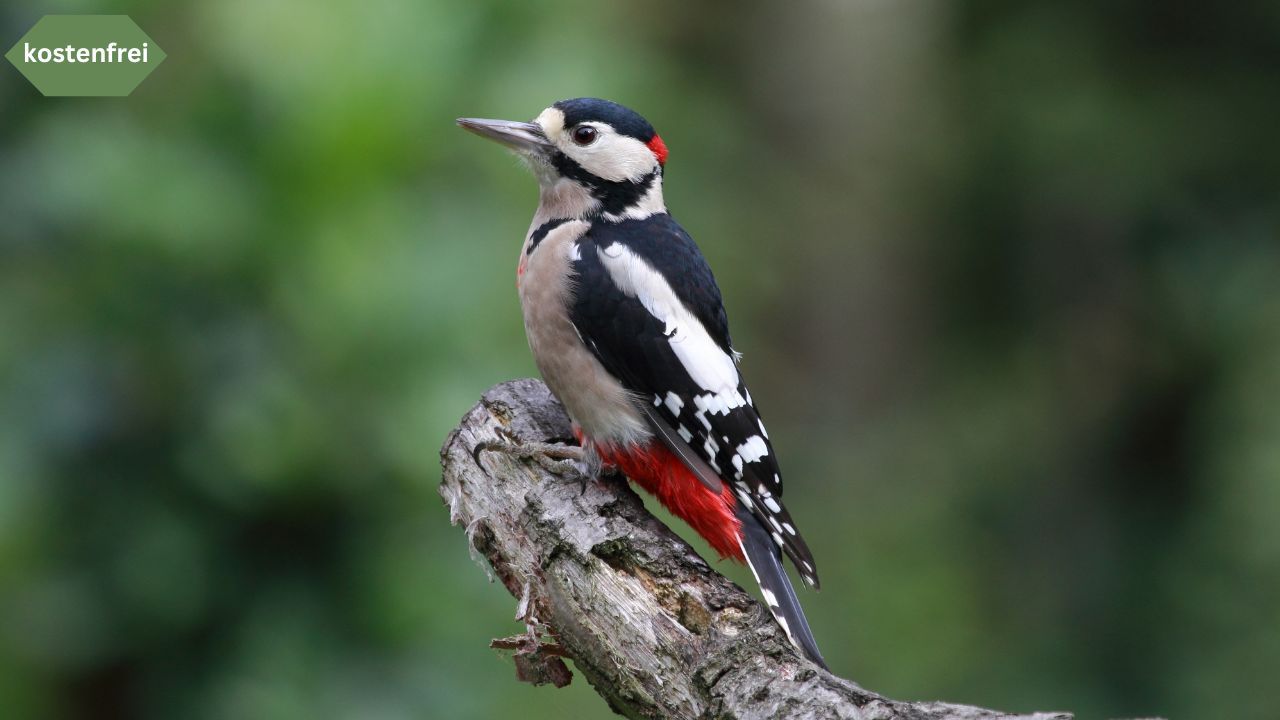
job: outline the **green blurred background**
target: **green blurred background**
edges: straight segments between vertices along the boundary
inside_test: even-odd
[[[788,3],[231,0],[205,3],[18,0],[0,10],[4,50],[46,12],[129,13],[169,56],[129,99],[44,99],[9,65],[0,68],[0,709],[11,718],[604,718],[609,710],[580,677],[565,691],[522,685],[486,641],[516,631],[513,600],[475,565],[437,497],[439,444],[490,384],[532,374],[513,286],[517,250],[536,201],[534,183],[510,156],[452,126],[457,115],[525,119],[564,96],[612,97],[645,113],[670,145],[666,199],[716,268],[756,400],[763,406],[789,482],[788,500],[820,562],[825,589],[802,598],[834,670],[889,695],[1108,717],[1280,718],[1280,347],[1280,5],[1274,2],[812,0]]]

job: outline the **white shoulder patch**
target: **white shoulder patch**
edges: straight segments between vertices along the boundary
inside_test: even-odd
[[[653,316],[664,323],[668,343],[695,384],[717,397],[709,404],[714,412],[727,412],[728,408],[739,406],[745,401],[738,392],[739,376],[734,360],[717,345],[700,321],[688,310],[662,275],[623,244],[615,242],[599,251],[600,259],[616,286],[626,295],[637,298]]]

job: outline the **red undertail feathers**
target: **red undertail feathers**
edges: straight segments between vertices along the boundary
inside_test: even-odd
[[[708,488],[661,442],[654,440],[644,445],[618,446],[595,446],[604,464],[615,466],[630,479],[658,499],[666,508],[686,522],[722,556],[744,561],[740,543],[741,523],[735,514],[736,501],[727,485],[723,485],[719,493]]]

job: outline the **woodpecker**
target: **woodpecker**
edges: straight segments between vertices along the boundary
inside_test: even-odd
[[[817,590],[819,582],[813,557],[782,501],[782,480],[773,447],[739,369],[740,354],[732,348],[727,317],[715,278],[694,241],[666,210],[662,189],[668,147],[646,119],[622,105],[593,97],[554,102],[531,122],[463,118],[456,121],[463,128],[514,150],[532,170],[540,185],[540,201],[520,252],[516,278],[528,343],[544,381],[569,412],[587,467],[614,466],[698,532],[719,554],[749,564],[771,613],[791,641],[813,662],[826,667],[780,558],[785,552],[806,584]]]

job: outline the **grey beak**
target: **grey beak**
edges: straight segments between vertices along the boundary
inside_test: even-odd
[[[485,138],[493,140],[517,151],[545,154],[553,147],[540,126],[535,123],[473,118],[459,118],[456,122],[462,128]]]

